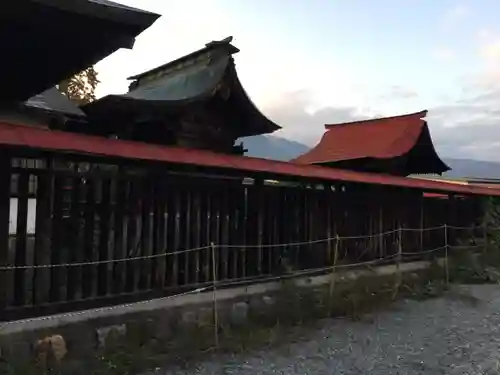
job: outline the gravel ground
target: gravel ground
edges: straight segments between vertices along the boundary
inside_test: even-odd
[[[397,308],[378,314],[368,321],[355,322],[343,319],[325,321],[318,330],[312,333],[307,340],[296,342],[287,347],[230,356],[220,356],[192,367],[188,370],[166,369],[154,373],[160,375],[187,374],[200,375],[217,374],[252,375],[261,374],[306,375],[361,374],[387,375],[392,374],[453,374],[500,374],[500,286],[482,285],[461,288],[469,298],[455,296],[423,301],[401,301]]]

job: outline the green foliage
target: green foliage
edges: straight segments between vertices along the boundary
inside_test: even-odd
[[[90,103],[96,99],[95,92],[97,87],[100,82],[98,79],[98,74],[93,66],[88,68],[68,79],[63,81],[57,86],[58,90],[64,94],[70,99],[80,105]]]
[[[487,235],[488,243],[488,247],[499,248],[500,242],[500,198],[496,197],[489,197],[484,199],[484,213],[485,211],[483,222]]]

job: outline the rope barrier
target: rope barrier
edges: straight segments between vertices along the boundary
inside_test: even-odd
[[[107,264],[111,264],[132,261],[139,261],[166,257],[173,256],[210,249],[214,246],[217,248],[234,249],[238,248],[243,249],[262,249],[271,248],[294,247],[316,244],[334,241],[343,241],[357,239],[367,239],[379,237],[398,233],[399,231],[404,232],[416,232],[433,231],[441,229],[470,230],[474,230],[486,227],[485,226],[465,227],[446,225],[426,228],[402,228],[368,235],[350,236],[337,236],[314,240],[297,242],[273,244],[247,245],[219,244],[209,245],[171,252],[166,252],[148,255],[96,261],[78,262],[50,264],[32,265],[8,265],[0,266],[0,271],[39,269],[93,266]],[[461,246],[464,248],[471,248],[475,246]],[[416,252],[413,254],[424,254],[421,252]],[[493,231],[494,228],[487,228]]]
[[[419,252],[402,252],[390,255],[380,258],[368,261],[346,264],[335,264],[331,266],[303,270],[299,270],[282,275],[247,278],[238,278],[216,281],[218,288],[235,287],[239,285],[255,282],[261,283],[285,280],[313,274],[319,274],[329,272],[335,269],[346,269],[373,265],[382,263],[388,260],[393,259],[400,255],[404,256],[413,255],[422,255],[436,252],[448,248],[452,249],[461,248],[461,246],[454,246],[447,245],[436,248]],[[186,292],[164,297],[100,308],[86,310],[32,318],[8,322],[0,323],[0,331],[7,326],[15,324],[25,324],[30,322],[51,320],[76,316],[87,314],[91,314],[138,306],[145,305],[188,295],[200,293],[211,290],[214,294],[215,299],[215,285],[202,287]],[[211,248],[214,251],[217,246],[213,245]],[[210,248],[210,247],[203,247],[197,250]]]

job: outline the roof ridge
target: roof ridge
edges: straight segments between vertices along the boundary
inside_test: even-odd
[[[406,114],[393,116],[373,118],[366,119],[362,120],[345,122],[341,123],[331,124],[325,124],[324,127],[328,130],[338,126],[351,125],[361,125],[366,124],[372,122],[379,122],[389,120],[417,117],[421,119],[427,116],[428,110],[422,110],[422,111]]]
[[[234,37],[230,36],[220,40],[216,41],[216,40],[206,43],[204,47],[189,53],[165,63],[150,69],[141,73],[136,74],[127,78],[129,80],[136,80],[150,75],[174,65],[182,61],[187,60],[208,51],[220,48],[226,48],[230,55],[237,53],[240,51],[238,48],[231,44]]]

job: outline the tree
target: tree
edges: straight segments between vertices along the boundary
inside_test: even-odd
[[[98,79],[98,75],[94,67],[92,66],[88,68],[70,78],[63,81],[57,86],[58,90],[64,94],[70,99],[74,101],[79,105],[90,103],[96,99],[95,94],[97,86],[100,82]]]

